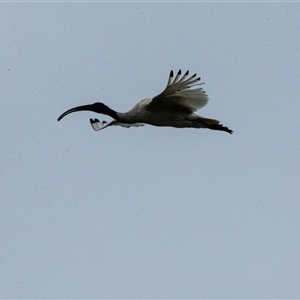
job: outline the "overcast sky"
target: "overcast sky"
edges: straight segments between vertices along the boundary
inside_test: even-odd
[[[0,298],[300,298],[300,88],[300,3],[134,3],[0,3],[1,168],[0,173],[1,194],[0,201]],[[181,129],[147,126],[136,128],[111,127],[99,132],[93,131],[89,123],[90,117],[109,121],[109,117],[89,112],[73,113],[57,123],[58,115],[75,106],[101,101],[118,111],[127,111],[138,101],[155,96],[164,89],[171,69],[197,73],[205,83],[204,88],[210,99],[208,105],[198,112],[201,116],[217,119],[233,130],[234,134],[204,129]]]

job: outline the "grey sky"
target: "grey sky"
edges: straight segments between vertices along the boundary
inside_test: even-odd
[[[300,197],[299,84],[300,74],[299,3],[0,3],[1,140],[0,279],[0,298],[300,298]],[[147,126],[127,129],[115,126],[95,133],[88,123],[90,117],[108,120],[106,116],[83,112],[69,115],[60,122],[55,121],[61,113],[74,106],[102,101],[117,111],[127,111],[139,100],[155,96],[165,87],[171,69],[196,72],[205,83],[203,87],[210,98],[209,104],[198,113],[203,116],[217,119],[235,131],[233,135],[209,130],[163,128]]]

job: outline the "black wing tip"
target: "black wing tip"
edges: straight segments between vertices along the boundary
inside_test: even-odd
[[[95,118],[95,119],[90,118],[90,123],[93,124],[97,123],[101,123],[102,125],[107,124],[107,121],[104,121],[100,122],[99,119]]]
[[[172,69],[170,72],[170,77],[173,77],[174,75],[174,73]],[[187,70],[184,75],[185,76],[189,75],[189,70]],[[181,69],[180,69],[177,74],[177,75],[181,75],[182,71]],[[197,75],[197,73],[196,73],[191,77],[196,77]],[[202,79],[200,78],[198,79],[196,80],[198,80]]]
[[[93,124],[98,122],[100,121],[96,118],[94,119],[90,118],[90,123]]]

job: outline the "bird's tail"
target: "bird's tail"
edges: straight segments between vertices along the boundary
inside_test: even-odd
[[[205,126],[203,127],[208,128],[212,130],[216,130],[223,131],[227,132],[231,134],[233,133],[233,131],[227,127],[223,126],[218,120],[214,119],[205,118],[201,117],[201,123]]]

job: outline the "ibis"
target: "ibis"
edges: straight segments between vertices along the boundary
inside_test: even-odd
[[[118,112],[110,108],[106,105],[100,102],[75,107],[64,112],[58,119],[58,122],[67,115],[74,112],[81,111],[90,111],[110,116],[113,120],[109,122],[105,121],[101,122],[97,119],[90,119],[91,126],[96,132],[110,126],[117,125],[125,127],[138,126],[142,126],[148,124],[155,126],[166,126],[180,128],[205,128],[227,132],[233,134],[232,130],[224,126],[216,119],[205,118],[196,114],[195,112],[206,105],[208,101],[208,97],[204,90],[199,86],[205,83],[200,83],[201,78],[195,74],[189,77],[189,70],[183,76],[180,69],[175,77],[172,70],[170,73],[166,88],[158,95],[151,99],[146,99],[139,102],[130,110],[124,113]]]

